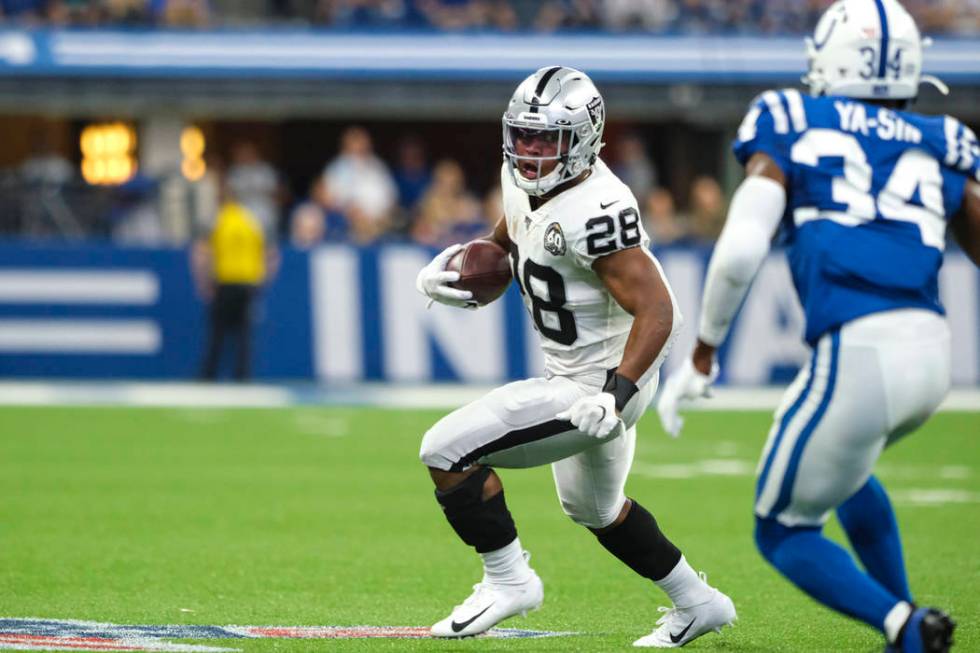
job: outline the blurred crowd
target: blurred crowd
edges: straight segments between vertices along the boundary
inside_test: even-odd
[[[353,125],[342,132],[334,152],[305,192],[294,194],[282,173],[262,156],[256,144],[243,140],[231,146],[224,159],[209,154],[207,174],[191,183],[178,172],[155,179],[138,176],[117,187],[89,187],[79,179],[77,168],[41,138],[32,156],[0,178],[0,196],[8,202],[21,197],[20,205],[0,207],[5,217],[0,232],[27,237],[105,237],[124,245],[181,246],[214,230],[216,218],[230,205],[244,211],[262,229],[268,242],[287,242],[300,249],[337,241],[366,245],[382,242],[409,241],[437,247],[470,240],[487,233],[502,214],[499,183],[477,189],[460,163],[452,158],[431,159],[421,138],[404,135],[387,162],[376,153],[370,131]],[[647,144],[638,133],[624,132],[605,148],[603,158],[636,195],[648,230],[655,244],[710,241],[718,235],[726,209],[726,198],[718,182],[710,176],[696,176],[678,194],[662,186]]]
[[[31,25],[126,26],[162,26],[188,28],[282,24],[307,25],[347,29],[478,30],[551,32],[558,30],[636,30],[661,33],[797,34],[809,32],[831,0],[0,0],[0,22]],[[905,5],[915,17],[925,33],[980,34],[980,0],[904,0]]]

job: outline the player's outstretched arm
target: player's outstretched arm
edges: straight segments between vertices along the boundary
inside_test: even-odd
[[[716,244],[709,263],[702,300],[702,311],[697,349],[693,361],[696,369],[703,374],[709,374],[715,349],[726,337],[732,320],[761,264],[769,252],[771,242],[777,230],[786,205],[785,176],[773,159],[764,153],[756,153],[746,165],[747,176],[736,191],[731,204],[723,231]]]
[[[777,230],[786,205],[786,179],[781,169],[771,157],[761,152],[753,155],[746,166],[747,176],[734,195],[723,231],[716,245],[709,264],[702,300],[702,311],[697,343],[690,359],[686,360],[666,381],[657,404],[657,410],[664,428],[672,437],[679,435],[683,422],[678,413],[680,401],[706,396],[718,373],[715,355],[718,346],[722,343],[755,275],[770,250],[771,241]]]
[[[957,241],[963,250],[978,267],[980,267],[980,184],[971,180],[967,182],[960,212],[950,221],[950,226]]]
[[[637,383],[644,373],[665,357],[672,339],[682,321],[673,296],[656,261],[645,248],[633,247],[596,259],[592,267],[607,289],[620,306],[634,317],[621,362],[613,376],[600,393],[580,399],[567,410],[557,415],[557,419],[568,419],[580,430],[595,437],[604,438],[623,423],[619,417],[627,402],[638,392]]]

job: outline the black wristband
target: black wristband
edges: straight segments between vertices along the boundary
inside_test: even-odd
[[[615,404],[617,411],[621,413],[629,401],[638,391],[637,386],[629,379],[617,373],[613,373],[606,382],[603,388],[603,392],[607,392],[613,395],[615,399]]]

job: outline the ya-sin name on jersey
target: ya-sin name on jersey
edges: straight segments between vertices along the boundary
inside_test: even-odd
[[[579,184],[561,193],[535,210],[531,209],[528,195],[514,184],[505,164],[501,174],[504,212],[512,245],[511,254],[513,273],[536,329],[540,333],[546,368],[551,374],[570,375],[615,367],[620,362],[633,319],[612,297],[591,267],[596,259],[622,249],[649,246],[649,239],[642,226],[635,199],[630,190],[598,159],[590,176]]]
[[[880,311],[911,307],[943,312],[938,293],[938,275],[945,243],[946,220],[958,211],[968,177],[980,180],[980,152],[974,132],[949,116],[930,117],[843,97],[810,97],[789,89],[765,92],[752,103],[734,142],[734,154],[744,164],[756,151],[770,155],[784,172],[790,189],[782,227],[794,283],[806,315],[806,341],[813,343],[827,330],[861,316]]]

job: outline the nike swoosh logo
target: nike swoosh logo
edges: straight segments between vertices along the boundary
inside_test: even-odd
[[[475,615],[469,619],[465,621],[460,623],[453,621],[451,623],[451,627],[452,631],[457,633],[463,630],[478,618],[484,614],[489,608],[493,606],[493,603],[492,603]]]
[[[677,636],[670,632],[670,638],[672,643],[676,644],[681,641],[690,629],[693,624],[696,620],[695,617]]]
[[[829,27],[822,41],[818,42],[815,38],[814,41],[814,46],[815,50],[820,51],[827,43],[836,26],[837,22],[836,16]]]
[[[608,203],[604,203],[600,202],[600,208],[603,210],[616,203],[620,201],[619,200],[615,200],[613,201]]]

